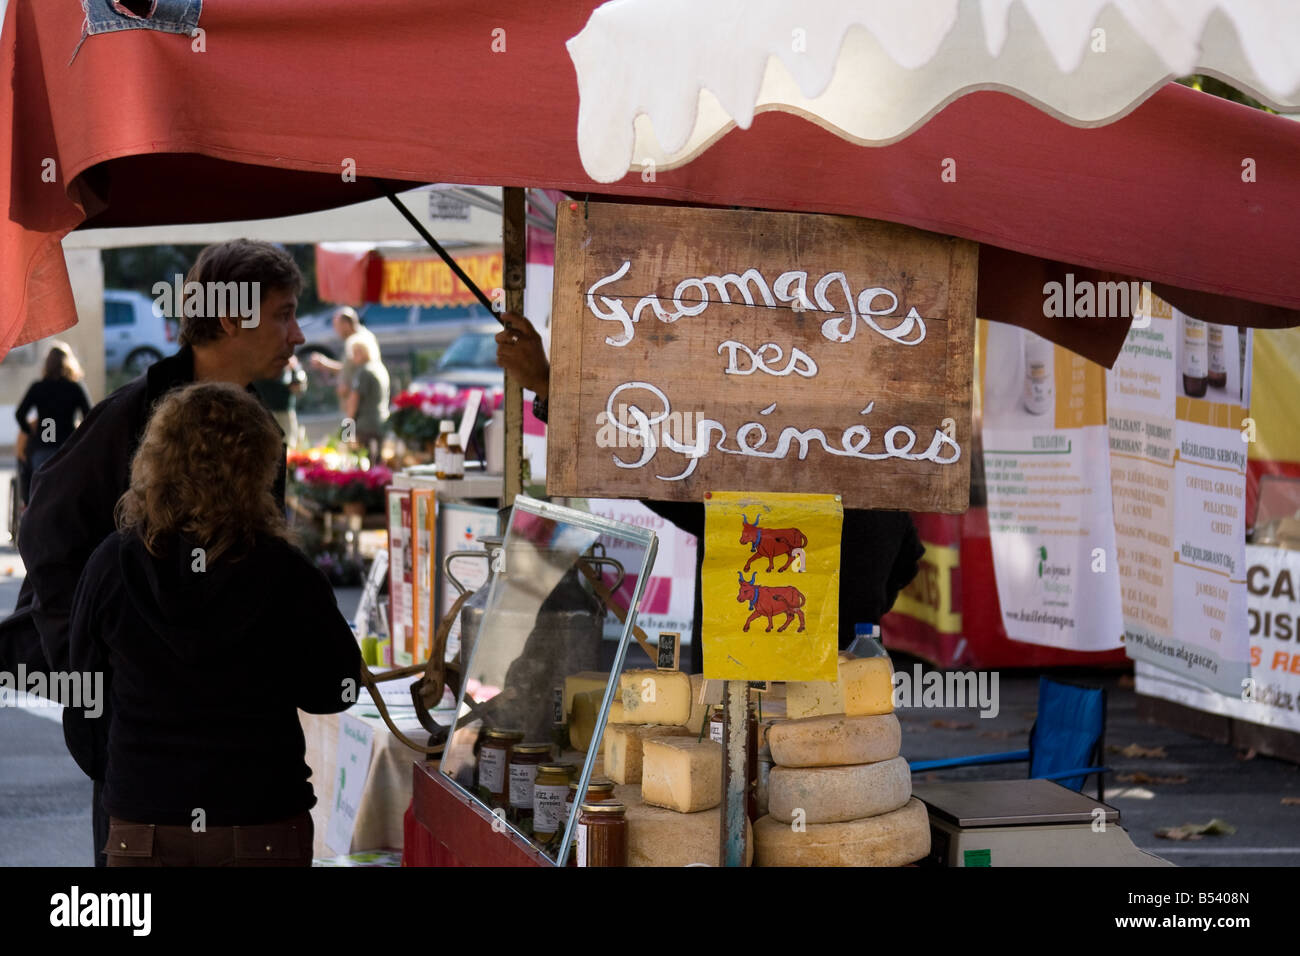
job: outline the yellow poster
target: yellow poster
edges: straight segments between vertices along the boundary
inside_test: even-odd
[[[704,675],[709,680],[836,680],[837,674],[840,545],[843,511],[839,495],[715,492],[707,494],[702,588]]]

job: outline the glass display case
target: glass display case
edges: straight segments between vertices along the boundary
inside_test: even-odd
[[[440,766],[444,775],[498,817],[502,826],[529,840],[555,864],[563,867],[570,853],[581,800],[568,801],[569,790],[586,795],[598,754],[598,746],[627,650],[634,613],[654,562],[658,539],[652,531],[520,495],[516,499],[501,547],[493,553],[486,605],[467,659],[453,728]],[[570,737],[571,709],[579,687],[589,701],[600,695],[594,726]],[[603,637],[607,618],[623,618],[617,643],[610,648]],[[618,541],[622,562],[606,557],[605,548]]]

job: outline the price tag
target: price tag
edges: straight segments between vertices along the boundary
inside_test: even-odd
[[[680,634],[676,632],[660,632],[658,636],[657,655],[657,670],[678,670],[680,665]]]

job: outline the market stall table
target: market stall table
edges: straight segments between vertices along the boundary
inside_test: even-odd
[[[364,700],[343,714],[317,715],[300,712],[306,747],[306,761],[312,772],[311,781],[317,799],[312,812],[315,834],[313,856],[318,859],[332,857],[345,853],[385,848],[400,849],[403,845],[403,818],[411,800],[408,766],[411,759],[422,760],[423,756],[405,745],[389,730],[373,705]],[[351,841],[346,850],[327,845],[328,826],[338,798],[340,723],[346,715],[364,723],[373,734],[370,761],[356,815]],[[428,734],[408,710],[405,715],[399,710],[393,717],[404,734],[418,742],[426,739]]]

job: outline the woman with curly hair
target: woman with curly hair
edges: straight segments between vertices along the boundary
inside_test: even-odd
[[[108,737],[103,799],[109,817],[108,866],[310,865],[314,831],[309,811],[315,802],[297,709],[315,713],[343,712],[356,698],[361,662],[358,644],[324,577],[295,546],[271,492],[282,450],[280,435],[269,413],[248,393],[231,384],[199,383],[173,391],[159,402],[132,463],[130,487],[117,504],[118,531],[103,541],[89,560],[75,593],[70,628],[71,661],[75,672],[105,672],[109,706],[96,723]],[[268,658],[289,662],[285,669],[260,667]]]

